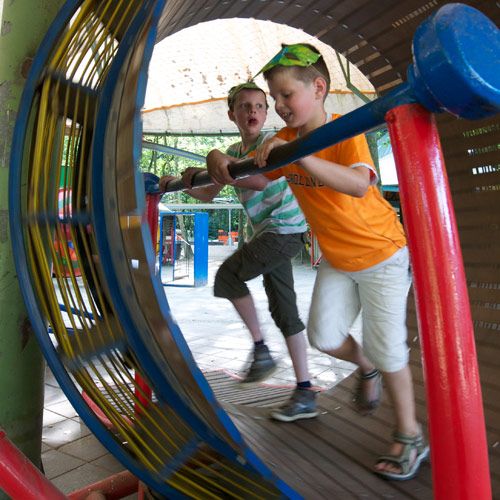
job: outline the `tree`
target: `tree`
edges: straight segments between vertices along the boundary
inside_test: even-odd
[[[191,136],[165,135],[145,135],[144,140],[205,156],[213,149],[227,150],[229,145],[239,140],[234,136],[201,136],[195,135]],[[143,147],[140,163],[140,170],[144,172],[150,172],[160,177],[164,175],[180,176],[184,169],[194,166],[198,167],[204,165],[193,160],[172,154],[163,153]],[[226,210],[210,210],[209,235],[210,239],[216,239],[218,229],[229,227],[228,215]],[[166,193],[162,199],[162,203],[173,203],[177,204],[187,203],[191,204],[200,202],[183,192]],[[233,187],[225,186],[221,191],[219,196],[230,202],[237,202]],[[187,233],[192,230],[189,219],[181,217],[179,223],[183,237],[187,239]],[[242,223],[237,209],[231,212],[231,227],[235,230],[239,230]],[[243,219],[243,225],[246,220],[246,215]]]

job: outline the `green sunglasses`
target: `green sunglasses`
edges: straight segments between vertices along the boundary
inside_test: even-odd
[[[302,44],[294,44],[292,45],[284,45],[282,49],[251,79],[253,80],[257,76],[279,65],[284,66],[294,66],[307,67],[317,62],[321,57],[321,55],[310,48]]]

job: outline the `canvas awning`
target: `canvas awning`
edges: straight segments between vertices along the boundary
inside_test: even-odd
[[[212,21],[187,28],[166,38],[156,45],[149,69],[149,77],[143,114],[144,132],[185,134],[194,133],[226,133],[237,132],[236,126],[228,120],[226,96],[231,87],[249,79],[281,48],[281,43],[293,43],[304,42],[313,44],[321,51],[329,68],[332,82],[326,106],[328,112],[345,113],[360,106],[364,102],[348,88],[335,52],[332,48],[303,31],[273,22],[239,18]],[[371,97],[375,94],[373,87],[359,70],[350,65],[350,81],[358,90]],[[265,128],[280,129],[284,122],[277,116],[269,98],[270,110]],[[267,85],[260,75],[255,81],[267,91]],[[344,57],[340,56],[345,68],[347,63]]]

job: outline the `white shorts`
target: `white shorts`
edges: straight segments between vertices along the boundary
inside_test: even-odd
[[[362,340],[364,353],[378,369],[388,372],[398,371],[408,364],[408,352],[406,318],[407,297],[411,282],[408,250],[405,246],[384,262],[366,270],[352,273],[336,270],[325,260],[320,264],[314,287],[307,328],[310,344],[321,351],[335,350],[342,345],[350,333],[350,329],[361,309],[363,335]]]

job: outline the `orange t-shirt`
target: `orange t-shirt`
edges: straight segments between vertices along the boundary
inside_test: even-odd
[[[406,238],[402,227],[393,208],[382,196],[376,186],[370,186],[365,196],[359,198],[344,194],[325,186],[297,164],[290,164],[265,174],[269,179],[275,179],[281,176],[285,176],[302,209],[311,228],[316,236],[323,255],[333,267],[349,272],[364,270],[385,260],[406,245]],[[372,166],[373,162],[364,135],[358,135],[314,154],[318,157],[342,165],[348,168],[358,164]],[[287,141],[295,140],[297,136],[297,129],[285,128],[278,132],[277,136]]]

